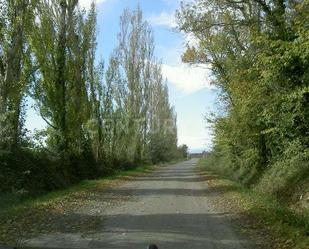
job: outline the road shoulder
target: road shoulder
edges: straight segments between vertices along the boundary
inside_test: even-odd
[[[221,177],[212,171],[206,169],[202,162],[199,166],[200,173],[207,183],[209,187],[215,193],[209,200],[213,208],[219,211],[231,213],[232,223],[236,225],[243,234],[258,242],[262,248],[281,249],[307,249],[309,244],[309,232],[306,228],[306,222],[307,216],[303,216],[294,212],[286,207],[282,206],[273,198],[267,197],[246,188],[233,181]]]

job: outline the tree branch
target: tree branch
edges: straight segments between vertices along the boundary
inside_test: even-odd
[[[42,114],[41,112],[40,114],[41,116],[44,121],[51,127],[56,130],[58,130],[58,128],[50,123]]]

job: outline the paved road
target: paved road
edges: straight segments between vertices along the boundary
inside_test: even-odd
[[[242,237],[231,224],[228,214],[217,212],[209,207],[208,200],[210,193],[205,182],[196,172],[195,168],[197,160],[193,159],[188,161],[162,168],[149,175],[137,177],[134,181],[130,181],[109,190],[89,206],[79,211],[79,215],[95,215],[102,218],[102,223],[98,231],[90,235],[76,234],[58,234],[44,235],[27,241],[27,245],[38,246],[81,248],[128,249],[145,249],[148,243],[157,243],[160,249],[246,249],[253,249],[255,245]],[[106,199],[110,198],[122,200],[112,205],[106,205]]]

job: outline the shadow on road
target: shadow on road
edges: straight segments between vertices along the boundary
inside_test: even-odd
[[[223,186],[216,186],[218,187],[213,187],[205,189],[195,189],[175,188],[171,188],[149,189],[112,189],[105,192],[109,194],[119,197],[119,196],[123,196],[124,197],[129,195],[140,196],[164,196],[169,195],[178,197],[183,196],[192,196],[196,197],[201,196],[199,197],[212,196],[217,196],[219,192],[220,193],[231,191],[235,190],[236,188],[235,187]]]
[[[78,209],[69,213],[59,213],[55,211],[49,214],[52,218],[55,234],[43,235],[32,240],[30,244],[51,245],[58,247],[84,248],[129,249],[145,249],[148,243],[157,243],[160,249],[252,249],[256,247],[253,243],[244,238],[235,230],[231,224],[230,214],[212,212],[206,208],[207,197],[219,196],[229,191],[233,191],[236,187],[223,185],[209,186],[202,182],[213,179],[217,176],[197,173],[192,164],[186,163],[180,165],[161,169],[151,174],[137,177],[125,184],[107,189],[94,189],[88,194],[78,196],[78,202],[87,203],[82,211]],[[92,233],[85,233],[84,229],[74,230],[74,226],[78,227],[85,225]],[[76,221],[84,221],[84,224],[76,224]],[[92,221],[100,221],[99,224]],[[112,206],[108,204],[115,202]]]
[[[90,243],[91,247],[114,248],[145,248],[147,241],[147,233],[155,237],[149,237],[149,242],[158,243],[159,247],[163,249],[172,248],[193,249],[197,248],[214,249],[237,249],[248,248],[253,249],[254,245],[248,241],[238,236],[236,240],[235,235],[230,228],[226,226],[227,218],[228,214],[224,213],[211,214],[209,213],[201,214],[164,214],[142,215],[114,215],[106,217],[105,228],[105,237],[104,241],[96,240]],[[115,237],[115,233],[119,234],[119,240]],[[140,243],[136,242],[141,240],[138,238],[143,238]],[[108,239],[109,233],[112,239]],[[155,241],[156,238],[160,240]]]

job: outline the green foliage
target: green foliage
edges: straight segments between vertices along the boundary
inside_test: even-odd
[[[177,152],[177,154],[178,152],[180,156],[178,157],[183,158],[188,158],[189,153],[188,148],[188,146],[184,144],[184,145],[179,146]]]
[[[23,132],[24,110],[24,98],[25,92],[28,88],[31,78],[32,65],[31,58],[31,51],[27,40],[29,32],[32,28],[32,24],[34,17],[34,13],[32,10],[36,5],[36,1],[16,0],[9,0],[7,1],[1,1],[0,6],[0,138],[0,150],[9,151],[16,149],[22,141]]]
[[[225,172],[247,186],[255,186],[272,194],[283,195],[290,198],[294,189],[308,177],[308,137],[309,123],[308,106],[309,58],[308,1],[278,1],[268,2],[255,0],[239,2],[235,1],[199,0],[194,3],[184,4],[178,14],[179,29],[192,35],[197,39],[197,45],[188,47],[183,56],[183,60],[190,63],[204,63],[211,67],[215,78],[213,82],[221,92],[220,98],[223,108],[222,112],[209,118],[214,130],[214,146],[213,163],[220,171]]]
[[[281,158],[275,161],[273,165],[270,165],[269,169],[266,170],[259,183],[257,187],[261,192],[265,192],[273,194],[279,194],[287,196],[292,195],[294,190],[300,182],[301,184],[304,179],[309,179],[309,152],[308,148],[304,149],[299,140],[290,143],[285,146],[285,149]]]
[[[99,175],[92,158],[87,158],[87,156],[74,157],[68,158],[66,162],[63,162],[61,158],[54,157],[46,151],[38,150],[33,150],[25,148],[14,152],[5,154],[0,157],[0,169],[1,190],[5,192],[21,192],[34,194],[38,194],[45,191],[49,191],[68,186],[81,180],[94,178]]]
[[[0,2],[0,171],[0,190],[5,191],[35,193],[52,190],[73,184],[83,179],[92,179],[105,175],[110,175],[119,170],[131,168],[141,164],[168,161],[180,156],[177,151],[176,115],[168,100],[168,90],[163,78],[160,65],[154,56],[154,41],[152,29],[144,19],[140,9],[133,11],[125,10],[120,19],[120,32],[118,36],[119,44],[111,55],[106,71],[102,61],[96,66],[96,8],[94,3],[89,11],[79,9],[78,1],[58,0],[47,1],[9,0]],[[30,97],[34,100],[36,107],[47,126],[44,130],[38,132],[30,138],[24,128],[25,114],[25,104]]]

